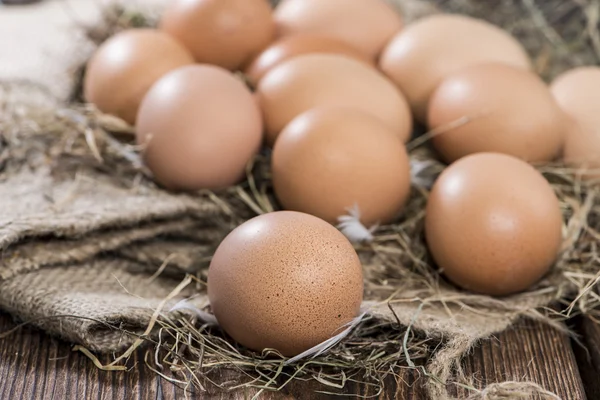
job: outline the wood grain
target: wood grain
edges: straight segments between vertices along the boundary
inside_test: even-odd
[[[145,366],[143,353],[135,353],[132,359],[132,368],[126,372],[101,372],[82,354],[71,350],[72,346],[33,329],[25,328],[0,342],[0,399],[28,399],[39,400],[54,399],[143,400],[148,399],[173,400],[186,399],[184,390],[159,377]],[[565,400],[586,398],[574,355],[567,337],[534,322],[523,322],[513,329],[481,344],[466,360],[464,365],[467,373],[476,377],[479,386],[508,379],[513,380],[531,380],[558,394]],[[347,397],[365,396],[388,400],[394,399],[425,400],[426,396],[421,384],[424,380],[418,371],[400,369],[386,379],[385,391],[377,395],[374,388],[351,383],[338,393]],[[315,381],[292,383],[281,393],[263,392],[259,399],[297,399],[318,400],[332,397],[317,392],[326,389]],[[258,393],[258,389],[246,389],[234,392],[219,392],[212,390],[207,393],[188,394],[187,399],[249,399]],[[15,326],[7,315],[0,313],[0,332],[5,332]],[[234,371],[221,371],[222,377],[234,380],[240,376]],[[455,395],[463,399],[468,393],[451,388]],[[110,356],[104,356],[100,361],[109,362]],[[597,356],[600,363],[600,349]],[[596,340],[600,343],[600,334]]]
[[[568,336],[556,330],[547,327],[538,322],[530,321],[523,321],[518,323],[516,327],[498,335],[493,339],[482,342],[465,361],[464,366],[466,374],[475,378],[480,389],[489,383],[507,381],[529,381],[534,382],[565,400],[576,400],[587,399],[573,350]],[[455,389],[459,398],[466,395],[464,390]]]
[[[580,333],[579,342],[573,341],[573,347],[588,399],[600,399],[600,326],[589,318],[585,317],[579,317],[575,322],[575,329]]]

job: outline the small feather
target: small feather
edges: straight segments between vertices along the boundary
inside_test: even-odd
[[[373,234],[378,227],[378,224],[368,228],[360,221],[361,213],[358,205],[354,205],[351,209],[348,209],[348,214],[339,217],[337,227],[352,243],[371,242],[374,238]]]
[[[217,319],[211,314],[200,309],[189,302],[188,299],[185,299],[180,301],[168,311],[172,312],[186,310],[191,311],[203,321],[211,325],[217,326],[218,324]]]
[[[324,353],[336,345],[340,342],[351,333],[351,332],[362,320],[365,317],[366,313],[362,313],[362,314],[353,320],[348,323],[346,329],[335,336],[298,355],[285,361],[284,365],[288,365],[309,357],[314,358]]]
[[[436,167],[439,164],[434,160],[428,160],[411,159],[411,178],[412,182],[416,185],[430,190],[434,183],[435,179],[435,175],[427,172],[430,168]]]

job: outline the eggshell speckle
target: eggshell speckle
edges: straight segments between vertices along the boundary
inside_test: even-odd
[[[373,60],[377,58],[383,48],[390,38],[402,28],[402,18],[396,11],[382,0],[283,0],[275,11],[275,20],[279,37],[307,33],[318,34],[340,39],[351,45],[356,47]]]
[[[592,170],[583,175],[587,178],[600,178],[600,67],[580,67],[567,72],[555,79],[551,86],[551,90],[560,107],[569,116],[570,128],[566,135],[564,157],[565,161],[577,167]]]
[[[433,139],[433,145],[446,162],[452,162],[469,154],[486,151],[503,153],[515,156],[529,162],[538,162],[551,161],[559,155],[562,148],[566,126],[564,116],[546,85],[537,75],[525,70],[498,63],[491,63],[468,67],[446,78],[440,85],[430,100],[428,120],[431,129],[441,130]],[[456,123],[465,118],[462,123]]]
[[[445,14],[429,16],[409,25],[392,39],[381,56],[380,67],[399,87],[407,98],[415,115],[421,122],[425,122],[429,98],[440,82],[449,75],[469,66],[489,62],[500,62],[524,69],[531,69],[531,63],[527,54],[519,42],[504,30],[485,21],[466,16]]]
[[[296,355],[328,339],[341,331],[343,326],[358,315],[362,300],[363,288],[362,268],[356,252],[348,240],[333,226],[315,217],[301,213],[284,211],[262,215],[248,221],[237,228],[226,237],[215,253],[208,272],[208,294],[212,309],[221,327],[235,340],[248,348],[260,351],[266,348],[274,348],[286,356]]]
[[[260,112],[253,96],[243,83],[229,72],[219,67],[204,65],[196,65],[181,68],[170,73],[156,83],[144,99],[140,108],[136,133],[138,143],[143,146],[144,160],[153,173],[156,180],[167,188],[179,190],[219,189],[235,184],[245,175],[246,165],[258,151],[262,141],[262,122]]]
[[[527,289],[546,274],[556,259],[562,240],[562,216],[558,199],[546,179],[530,165],[516,158],[507,155],[492,153],[479,153],[461,159],[446,169],[439,178],[432,189],[426,209],[425,230],[428,246],[437,264],[451,281],[470,291],[494,295],[506,295]]]
[[[334,224],[338,222],[338,217],[348,214],[348,210],[356,206],[360,211],[362,223],[367,225],[389,222],[400,213],[410,194],[410,166],[405,146],[392,131],[371,115],[353,109],[343,108],[321,108],[309,111],[296,118],[282,133],[273,150],[272,163],[273,183],[276,195],[285,208],[313,214]]]
[[[272,16],[272,10],[267,0],[171,0],[163,14],[160,24],[160,29],[176,38],[191,51],[197,62],[214,64],[230,70],[234,70],[243,66],[273,41],[275,36],[275,26]]]
[[[283,128],[297,116],[313,108],[327,106],[345,106],[366,112],[380,119],[404,141],[409,139],[412,128],[412,119],[408,105],[405,99],[392,82],[364,63],[344,56],[327,54],[310,54],[296,57],[274,68],[260,82],[257,92],[265,120],[268,144],[272,145]]]
[[[171,71],[194,62],[192,55],[176,41],[162,32],[150,29],[131,29],[116,34],[101,45],[88,63],[84,81],[84,97],[105,113],[114,115],[133,125],[136,121],[137,113],[142,99],[153,84],[163,76]]]
[[[252,83],[256,85],[268,71],[287,60],[303,54],[318,53],[335,54],[344,55],[367,63],[374,66],[372,60],[370,60],[356,48],[338,39],[324,36],[305,34],[286,37],[276,42],[259,55],[246,70],[246,74]]]

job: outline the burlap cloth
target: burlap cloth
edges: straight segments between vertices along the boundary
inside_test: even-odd
[[[98,351],[114,351],[131,343],[132,337],[124,338],[104,322],[139,333],[144,330],[153,311],[180,281],[163,276],[151,280],[150,275],[170,256],[169,265],[192,271],[184,258],[193,255],[196,260],[214,244],[210,234],[202,241],[203,222],[196,217],[209,217],[220,212],[215,205],[187,198],[167,195],[159,191],[136,192],[106,183],[91,173],[84,178],[57,183],[48,174],[48,170],[42,168],[13,175],[0,184],[0,247],[3,253],[0,268],[0,307],[25,321],[34,320],[36,324],[50,332]],[[48,318],[57,315],[87,318]]]
[[[2,136],[0,152],[0,309],[10,312],[16,319],[29,322],[50,333],[98,352],[121,351],[145,330],[152,314],[187,273],[203,276],[212,253],[220,241],[239,221],[211,194],[173,194],[156,187],[139,171],[140,179],[121,179],[120,173],[106,168],[107,157],[119,150],[101,135],[101,124],[91,119],[85,109],[75,108],[63,102],[73,77],[64,71],[65,61],[54,57],[52,66],[41,68],[39,54],[48,54],[48,49],[38,47],[53,41],[47,37],[40,43],[25,40],[17,58],[13,43],[5,42],[7,21],[11,22],[11,33],[32,35],[30,26],[19,25],[14,18],[18,13],[8,14],[0,7],[0,80],[0,132]],[[443,343],[428,367],[429,372],[445,383],[464,353],[480,339],[502,330],[522,316],[545,319],[537,310],[569,289],[557,272],[547,277],[537,290],[502,300],[462,293],[443,282],[433,288],[429,282],[419,283],[418,273],[398,264],[394,270],[394,260],[374,258],[368,260],[375,274],[386,268],[399,283],[392,303],[372,298],[367,294],[363,309],[378,318],[407,325]],[[56,3],[50,2],[30,11],[21,10],[23,21],[36,15],[46,35],[58,28],[49,11]],[[165,305],[161,311],[167,314],[178,300],[194,295],[193,304],[202,309],[208,303],[203,286],[189,286]],[[63,71],[64,80],[56,81],[56,75],[34,74],[7,64],[31,66],[31,53],[38,70]],[[54,47],[64,54],[65,28],[60,22]],[[71,156],[75,151],[66,151],[82,142],[88,146],[79,158]],[[435,399],[445,397],[443,384],[430,392]],[[14,83],[17,77],[37,81],[40,85]],[[72,57],[85,57],[86,45],[78,45],[81,54],[71,51]],[[81,0],[79,13],[86,5],[96,7],[94,1]],[[65,117],[73,122],[72,134],[66,132]],[[402,286],[403,278],[411,273],[410,285]],[[81,26],[72,26],[70,35],[75,37]],[[253,216],[249,208],[244,215]]]
[[[2,143],[2,154],[9,155],[13,168],[4,164],[0,186],[0,247],[2,254],[0,269],[0,307],[22,321],[29,321],[47,331],[96,351],[109,352],[121,349],[132,343],[133,336],[123,334],[119,327],[138,334],[143,332],[151,315],[159,304],[179,282],[185,272],[194,272],[194,265],[207,256],[221,237],[202,233],[206,224],[202,219],[222,212],[215,204],[184,196],[171,195],[158,189],[145,187],[131,188],[120,186],[92,168],[80,168],[69,176],[56,177],[55,171],[61,168],[47,163],[49,142],[37,142],[22,132],[11,132],[24,128],[4,118],[0,108],[0,117],[3,137],[13,136]],[[19,102],[34,107],[43,106],[53,116],[58,104],[69,95],[74,77],[72,66],[89,55],[94,46],[83,38],[84,28],[98,24],[107,1],[93,0],[62,1],[50,0],[33,6],[0,8],[0,80],[38,82],[44,89],[28,86],[26,90],[4,87],[0,92],[0,103],[5,111]],[[152,12],[164,1],[127,2]],[[159,277],[151,277],[166,259],[167,264]]]

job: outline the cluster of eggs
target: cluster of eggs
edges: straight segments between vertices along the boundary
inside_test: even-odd
[[[211,306],[221,326],[237,341],[253,349],[275,348],[285,355],[295,355],[332,336],[359,313],[363,289],[361,264],[351,244],[333,225],[354,206],[363,224],[389,223],[400,215],[410,194],[410,164],[405,145],[412,135],[413,118],[433,131],[432,145],[442,159],[450,164],[435,183],[426,208],[425,235],[434,260],[449,279],[460,286],[479,293],[505,295],[521,291],[538,281],[555,261],[562,242],[562,216],[558,199],[547,181],[529,163],[552,161],[562,156],[581,168],[598,161],[600,114],[595,101],[600,83],[600,69],[591,68],[569,72],[549,88],[532,70],[531,61],[522,46],[506,32],[486,22],[461,15],[433,15],[404,26],[401,15],[383,0],[282,0],[274,11],[266,0],[171,0],[157,29],[131,29],[119,33],[103,44],[89,62],[84,85],[85,98],[104,112],[113,114],[134,125],[143,157],[158,183],[171,190],[218,190],[241,182],[247,165],[262,148],[270,149],[273,185],[276,197],[286,210],[257,217],[236,228],[220,245],[210,265],[208,287]]]

